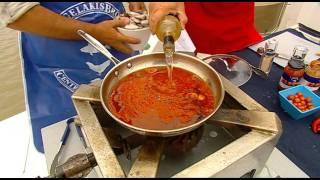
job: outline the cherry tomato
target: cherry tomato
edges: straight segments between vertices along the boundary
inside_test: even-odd
[[[319,117],[315,119],[314,119],[312,123],[311,124],[311,128],[314,133],[319,133],[320,131],[320,118]]]
[[[313,103],[307,103],[307,106],[313,106]]]
[[[294,100],[295,96],[293,95],[289,95],[288,98],[290,100]]]
[[[300,97],[304,96],[303,95],[301,92],[299,92],[295,94],[298,95]]]
[[[314,106],[309,106],[310,110],[314,108]]]
[[[301,102],[302,105],[306,105],[306,103],[303,99]]]
[[[297,103],[301,102],[299,98],[295,98],[294,101],[296,103]]]
[[[302,95],[300,98],[301,101],[304,101],[305,99]]]
[[[305,98],[307,102],[311,102],[313,100],[309,97]]]

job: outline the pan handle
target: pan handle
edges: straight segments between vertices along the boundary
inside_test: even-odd
[[[116,65],[117,64],[121,62],[111,54],[99,41],[90,35],[86,33],[82,30],[78,30],[77,33],[89,43],[95,48],[109,59]]]

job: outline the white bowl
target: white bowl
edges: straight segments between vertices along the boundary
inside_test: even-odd
[[[133,30],[127,29],[120,27],[119,26],[118,31],[121,33],[127,36],[133,37],[141,40],[139,44],[127,44],[134,50],[144,50],[144,48],[148,41],[150,37],[151,33],[151,32],[149,28],[150,27],[146,27]]]

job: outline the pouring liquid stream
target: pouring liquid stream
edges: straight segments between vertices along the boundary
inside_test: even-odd
[[[173,58],[174,50],[174,46],[170,45],[169,45],[165,47],[164,46],[165,59],[167,64],[168,76],[169,82],[172,86],[173,82],[172,78],[173,70]]]
[[[179,20],[176,14],[172,14],[170,13],[162,18],[157,25],[156,32],[156,34],[159,40],[163,42],[163,50],[165,55],[166,65],[167,63],[168,75],[169,83],[170,85],[174,85],[173,80],[173,56],[175,52],[175,41],[180,37],[181,31],[181,25]]]

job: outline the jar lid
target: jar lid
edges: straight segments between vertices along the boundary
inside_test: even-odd
[[[320,58],[316,60],[314,60],[310,63],[310,67],[316,69],[320,69]]]
[[[305,65],[303,61],[295,60],[290,60],[288,63],[290,67],[294,68],[295,69],[304,69],[305,67]]]

